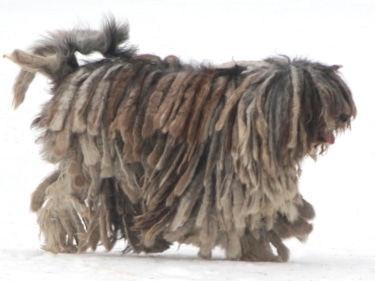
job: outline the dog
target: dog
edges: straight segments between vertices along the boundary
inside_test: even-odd
[[[323,154],[334,141],[337,133],[347,129],[356,115],[356,108],[350,90],[338,72],[339,66],[279,56],[257,61],[232,62],[219,66],[186,64],[174,56],[160,57],[148,54],[138,54],[136,49],[128,44],[129,26],[108,17],[101,30],[74,30],[52,32],[27,51],[16,50],[6,57],[20,66],[21,70],[14,84],[14,108],[18,107],[23,101],[29,85],[38,72],[44,75],[52,82],[51,97],[31,125],[41,132],[38,141],[42,148],[41,154],[44,160],[55,165],[57,169],[44,179],[32,195],[31,210],[37,213],[41,233],[44,238],[44,249],[56,253],[71,253],[82,252],[102,245],[109,251],[119,239],[127,240],[127,251],[151,253],[165,251],[172,243],[193,244],[199,248],[199,256],[209,259],[215,246],[223,247],[229,260],[286,262],[290,253],[282,240],[294,237],[304,242],[312,230],[311,220],[314,216],[314,208],[299,194],[298,185],[303,159]],[[77,52],[85,55],[98,51],[103,59],[79,64]]]

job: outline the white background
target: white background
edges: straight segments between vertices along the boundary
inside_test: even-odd
[[[186,61],[220,63],[232,60],[259,60],[273,55],[284,54],[343,66],[341,73],[351,88],[358,108],[358,118],[353,122],[352,130],[339,137],[326,155],[316,162],[305,160],[300,185],[303,194],[315,207],[317,216],[314,222],[314,231],[305,245],[292,240],[288,244],[292,252],[291,260],[284,264],[235,262],[223,260],[223,252],[216,250],[212,261],[198,259],[195,247],[177,246],[160,255],[121,255],[122,242],[110,253],[100,250],[79,255],[53,254],[41,251],[35,214],[29,212],[29,196],[43,177],[53,170],[52,166],[42,162],[38,154],[38,146],[34,144],[36,133],[28,127],[42,104],[48,97],[48,81],[43,77],[38,77],[31,86],[24,103],[16,112],[11,109],[12,85],[19,68],[5,59],[0,59],[0,124],[2,132],[0,139],[0,280],[220,280],[375,280],[375,164],[375,69],[375,1],[371,0],[293,0],[206,0],[162,1],[142,0],[102,1],[0,0],[0,54],[9,53],[16,48],[24,49],[48,30],[73,28],[77,26],[98,28],[105,13],[111,12],[120,20],[128,19],[130,23],[130,42],[138,46],[141,53],[151,53],[163,56],[174,54]]]

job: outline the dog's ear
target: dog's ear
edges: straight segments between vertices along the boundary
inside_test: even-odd
[[[341,67],[342,69],[342,65],[333,65],[329,67],[331,70],[336,71],[340,69]]]

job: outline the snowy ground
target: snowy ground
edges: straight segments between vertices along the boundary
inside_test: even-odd
[[[80,23],[98,27],[104,13],[111,11],[119,19],[128,19],[131,26],[131,42],[137,45],[142,53],[149,52],[162,56],[174,54],[188,61],[210,61],[214,63],[245,59],[254,60],[277,54],[300,56],[332,64],[343,64],[342,73],[352,89],[359,113],[351,131],[339,138],[326,155],[317,162],[306,161],[300,185],[303,194],[316,208],[315,230],[305,246],[290,240],[291,262],[284,264],[234,262],[223,260],[223,253],[218,250],[210,262],[196,257],[196,248],[181,246],[159,255],[121,255],[121,244],[111,253],[102,251],[80,255],[50,254],[40,250],[35,216],[28,211],[30,195],[37,183],[53,168],[39,159],[38,148],[34,143],[35,133],[29,130],[30,122],[44,100],[48,86],[46,80],[40,76],[32,85],[25,102],[15,113],[11,108],[11,87],[18,70],[16,66],[4,59],[0,59],[0,81],[1,97],[0,124],[2,131],[0,150],[0,219],[2,227],[0,234],[0,280],[133,280],[344,280],[375,280],[375,168],[375,122],[374,113],[375,95],[372,83],[374,78],[375,24],[375,2],[371,0],[327,0],[323,1],[303,0],[215,0],[153,1],[117,0],[97,1],[0,0],[0,54],[9,53],[15,48],[25,48],[47,30],[59,28],[70,28]]]

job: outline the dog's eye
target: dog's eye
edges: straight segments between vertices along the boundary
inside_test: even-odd
[[[339,115],[339,120],[344,123],[348,121],[349,119],[349,115],[344,113],[343,113]]]

